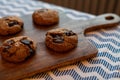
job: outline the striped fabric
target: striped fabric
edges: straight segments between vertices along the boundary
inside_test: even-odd
[[[89,41],[97,47],[99,52],[98,51],[97,57],[83,61],[78,62],[71,65],[66,66],[61,68],[55,69],[47,72],[39,73],[24,80],[38,79],[41,80],[119,80],[120,78],[120,40],[120,26],[115,27],[117,28],[107,29],[102,29],[100,30],[87,33],[86,38],[90,40]],[[79,12],[72,10],[48,4],[39,1],[23,0],[0,0],[0,17],[6,16],[9,15],[16,15],[20,16],[30,14],[36,9],[41,8],[50,8],[65,12],[68,17],[75,20],[86,20],[92,18],[96,17],[95,16],[85,13]]]

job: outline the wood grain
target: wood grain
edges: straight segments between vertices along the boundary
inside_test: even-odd
[[[98,0],[92,0],[91,3],[90,7],[90,11],[92,14],[96,14],[98,9],[97,6],[98,8]]]
[[[105,13],[106,9],[106,6],[107,0],[101,0],[97,1],[99,2],[98,6],[98,10],[97,14],[101,14]],[[101,7],[101,5],[102,5],[102,6]],[[113,7],[113,6],[112,5],[112,7]]]
[[[97,24],[100,25],[100,22],[99,24],[95,18],[95,20],[93,19],[94,22],[92,24],[91,20],[85,21],[74,21],[68,18],[66,15],[62,14],[62,16],[60,13],[60,20],[59,24],[52,26],[40,26],[34,25],[34,23],[32,21],[31,15],[27,15],[22,17],[22,18],[24,21],[24,27],[23,31],[15,35],[8,36],[4,37],[5,36],[0,36],[0,44],[5,40],[12,37],[23,35],[28,36],[33,39],[36,43],[37,45],[36,54],[29,59],[22,63],[15,64],[11,63],[9,63],[1,59],[1,55],[0,58],[0,80],[13,80],[20,79],[31,76],[39,72],[41,72],[49,70],[62,66],[69,64],[71,64],[77,61],[84,60],[89,58],[94,57],[96,56],[98,51],[97,50],[95,46],[93,45],[85,38],[83,33],[86,28],[89,28],[95,26],[93,25],[97,26]],[[79,38],[78,46],[74,49],[68,52],[64,53],[60,53],[54,52],[50,50],[46,47],[44,43],[45,35],[47,31],[54,28],[59,28],[57,27],[62,27],[69,28],[73,30],[78,34]],[[112,23],[118,23],[119,20],[116,21]],[[102,22],[101,24],[103,25]],[[106,24],[105,22],[104,24]],[[103,16],[102,17],[103,19]],[[89,25],[91,26],[88,26]]]

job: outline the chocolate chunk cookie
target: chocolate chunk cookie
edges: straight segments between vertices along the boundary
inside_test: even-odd
[[[1,18],[0,19],[0,35],[7,35],[14,34],[21,31],[23,27],[23,22],[19,17],[15,16],[9,16]]]
[[[17,37],[11,38],[9,39],[4,41],[0,49],[0,53],[3,59],[7,61],[15,63],[24,61],[24,60],[28,58],[33,54],[35,53],[35,43],[33,42],[34,41],[29,38],[25,36],[19,36],[21,37]]]
[[[57,28],[59,29],[54,29],[47,32],[45,42],[47,47],[55,51],[59,52],[63,52],[68,51],[76,47],[78,42],[78,37],[76,33],[75,33],[71,30],[70,30],[63,28]]]
[[[35,10],[32,16],[34,23],[35,23],[39,25],[51,25],[59,22],[59,16],[57,11],[50,9],[37,9],[39,10]]]

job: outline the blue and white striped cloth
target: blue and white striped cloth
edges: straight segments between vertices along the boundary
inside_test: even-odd
[[[83,61],[78,62],[74,64],[70,65],[60,68],[52,70],[47,72],[39,73],[27,79],[31,79],[48,80],[120,80],[120,42],[120,26],[115,27],[117,28],[111,29],[102,29],[100,30],[87,33],[86,38],[90,40],[89,41],[97,47],[99,52],[98,51],[97,57]],[[6,16],[9,15],[15,15],[20,16],[33,13],[33,12],[35,9],[44,8],[50,8],[63,11],[66,15],[72,19],[77,20],[85,20],[96,17],[94,16],[86,13],[78,12],[73,10],[60,7],[53,5],[48,4],[43,2],[30,0],[0,0],[0,17]]]

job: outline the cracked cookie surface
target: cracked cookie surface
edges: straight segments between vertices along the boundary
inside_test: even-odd
[[[22,19],[18,18],[20,17],[14,16],[9,16],[1,18],[0,19],[0,35],[8,35],[15,34],[19,32],[23,29],[23,23]]]
[[[7,40],[5,40],[1,46],[0,51],[0,53],[3,59],[7,61],[15,63],[24,61],[25,60],[35,53],[35,43],[33,42],[34,41],[29,38],[25,36],[19,36],[21,37],[17,37],[11,38]]]
[[[48,9],[37,9],[39,10],[35,10],[32,16],[33,20],[33,22],[39,25],[48,25],[46,26],[54,24],[59,22],[59,15],[57,11],[56,10]]]
[[[45,43],[47,47],[55,51],[59,52],[63,52],[68,51],[76,47],[78,42],[78,37],[76,33],[75,33],[71,30],[70,30],[63,28],[57,28],[59,29],[54,29],[47,32],[46,35]]]

